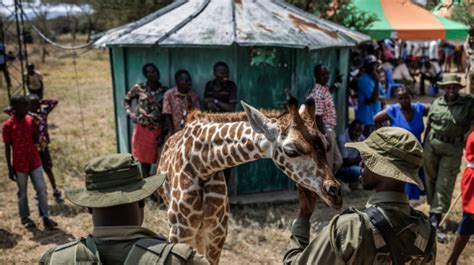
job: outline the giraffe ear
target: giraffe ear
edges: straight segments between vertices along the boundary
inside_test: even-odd
[[[243,101],[241,101],[241,105],[242,105],[245,111],[249,121],[252,128],[256,133],[260,133],[264,134],[266,138],[270,141],[272,141],[276,139],[278,132],[277,126],[273,123],[259,111],[253,107],[249,105]]]

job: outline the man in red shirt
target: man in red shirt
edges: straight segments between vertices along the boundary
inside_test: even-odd
[[[58,225],[57,223],[49,219],[47,197],[46,185],[43,178],[43,173],[38,149],[34,142],[37,141],[37,131],[32,117],[27,115],[27,102],[25,97],[21,96],[13,96],[10,103],[14,114],[6,122],[2,131],[9,174],[9,178],[17,183],[18,189],[18,205],[22,224],[29,228],[35,227],[35,223],[29,218],[30,213],[29,211],[27,195],[27,186],[28,174],[30,176],[38,198],[38,203],[39,211],[46,229],[50,229]],[[13,163],[12,165],[11,153],[13,150]]]

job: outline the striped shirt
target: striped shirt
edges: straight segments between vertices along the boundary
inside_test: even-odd
[[[330,128],[335,129],[337,121],[336,114],[336,109],[333,100],[332,96],[328,87],[326,86],[322,86],[321,84],[315,83],[314,87],[308,95],[307,97],[312,97],[315,101],[315,116],[322,116],[323,121],[325,126]]]

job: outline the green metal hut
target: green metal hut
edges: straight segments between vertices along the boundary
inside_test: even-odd
[[[130,152],[132,125],[126,116],[122,101],[129,88],[144,79],[141,73],[142,64],[153,62],[159,67],[161,74],[161,82],[170,87],[174,87],[174,73],[180,68],[186,69],[191,73],[193,80],[193,89],[202,96],[206,82],[213,78],[212,65],[219,60],[229,64],[231,79],[237,83],[239,98],[258,108],[279,108],[285,102],[286,90],[297,96],[300,101],[304,101],[304,96],[313,86],[313,68],[318,62],[328,65],[333,77],[337,69],[345,81],[348,74],[350,49],[358,43],[369,40],[368,36],[311,15],[283,1],[273,0],[192,0],[188,1],[177,1],[135,22],[107,31],[96,40],[95,46],[109,48],[114,96],[117,143],[119,152]],[[267,160],[254,162],[239,166],[234,172],[235,178],[233,189],[237,194],[290,189],[293,185],[289,178],[279,172],[272,162]],[[346,85],[344,80],[343,89],[337,92],[336,99],[339,129],[343,131],[346,118]]]

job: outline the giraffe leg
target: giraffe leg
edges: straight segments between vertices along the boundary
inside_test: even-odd
[[[201,227],[198,231],[196,235],[195,242],[195,248],[199,254],[204,255],[205,255],[205,251],[206,251],[205,247],[205,243],[204,232],[202,225]]]
[[[223,172],[218,172],[209,179],[204,185],[203,200],[204,198],[203,219],[203,229],[202,233],[205,240],[205,254],[208,261],[212,264],[218,264],[221,252],[226,238],[229,212],[227,193],[227,189],[225,179]]]
[[[199,246],[196,241],[198,231],[202,224],[203,211],[202,206],[202,189],[194,187],[184,190],[172,190],[171,204],[168,208],[168,217],[170,225],[170,233],[169,240],[172,242],[186,243],[198,249]],[[204,253],[202,246],[200,253]]]

